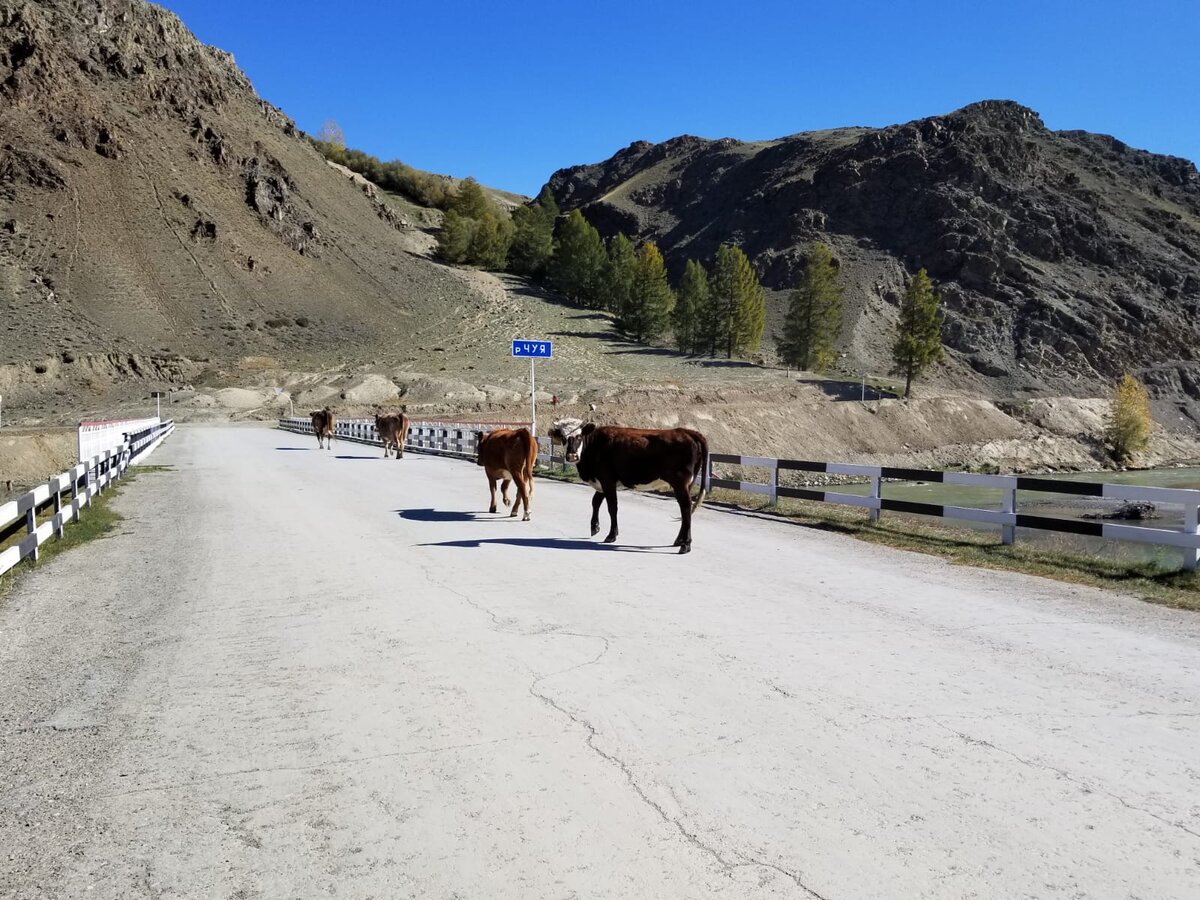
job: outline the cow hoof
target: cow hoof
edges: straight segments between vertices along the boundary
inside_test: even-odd
[[[510,518],[514,518],[518,516],[518,510],[514,509],[509,515],[508,517]]]
[[[522,518],[522,521],[530,521],[530,516],[527,512]]]
[[[593,525],[590,530],[591,536],[597,535],[600,529],[598,525]]]
[[[679,555],[682,555],[690,552],[691,548],[690,544],[684,544],[680,546]]]
[[[497,512],[497,508],[494,505],[489,508],[488,512],[493,514]]]
[[[609,535],[604,539],[603,543],[608,544],[615,543],[617,535]]]

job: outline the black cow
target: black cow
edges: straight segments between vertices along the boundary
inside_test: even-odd
[[[592,503],[591,535],[599,532],[599,507],[606,500],[612,525],[604,543],[613,543],[618,536],[617,513],[617,487],[631,488],[652,486],[664,481],[679,502],[682,524],[673,546],[679,547],[681,555],[691,550],[691,517],[703,501],[707,488],[708,445],[703,433],[689,429],[641,429],[585,424],[577,419],[564,419],[555,423],[549,435],[564,444],[566,461],[575,463],[580,478],[596,490]],[[698,477],[700,481],[699,493],[693,502],[689,491]]]

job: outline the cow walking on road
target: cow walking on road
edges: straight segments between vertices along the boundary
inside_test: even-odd
[[[312,427],[318,441],[318,448],[331,449],[332,439],[335,428],[335,417],[328,406],[323,409],[311,413]]]
[[[407,416],[402,413],[389,415],[383,415],[377,412],[375,416],[375,424],[376,430],[384,446],[384,459],[388,458],[389,451],[395,449],[396,458],[402,460],[410,422]]]
[[[669,486],[678,502],[681,514],[681,527],[673,545],[680,548],[680,554],[691,552],[691,518],[705,497],[708,460],[708,442],[701,432],[685,428],[663,429],[638,429],[613,426],[599,426],[576,419],[563,419],[554,424],[549,436],[565,445],[565,461],[576,464],[579,477],[596,490],[592,500],[591,535],[599,532],[599,507],[606,500],[611,524],[605,543],[614,543],[618,535],[617,512],[617,490],[620,486],[631,488],[656,486],[660,481]],[[693,502],[690,492],[693,483],[699,478],[699,492]]]
[[[478,448],[477,464],[485,468],[490,490],[490,513],[497,513],[496,494],[496,481],[501,480],[501,496],[505,506],[509,506],[508,489],[510,481],[516,483],[516,495],[509,517],[517,517],[519,507],[524,504],[523,522],[530,520],[530,503],[533,490],[533,473],[538,451],[536,440],[527,428],[515,429],[500,429],[486,433],[476,432]]]

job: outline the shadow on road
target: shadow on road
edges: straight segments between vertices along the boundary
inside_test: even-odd
[[[564,550],[596,550],[641,553],[675,554],[679,551],[673,547],[641,547],[628,545],[608,544],[586,540],[551,538],[488,538],[484,539],[469,539],[422,544],[417,546],[440,547],[475,548],[489,544]]]
[[[403,519],[426,522],[457,522],[497,520],[501,518],[507,518],[507,512],[503,517],[499,514],[481,513],[423,508],[421,509],[406,509],[394,511]]]
[[[278,451],[304,451],[311,450],[314,448],[308,447],[276,447],[275,449]]]
[[[334,458],[344,460],[366,460],[381,459],[382,457],[375,456],[355,455],[336,455]]]

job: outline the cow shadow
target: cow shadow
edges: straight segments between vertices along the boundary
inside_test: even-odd
[[[336,455],[335,458],[341,460],[367,460],[380,459],[383,457],[360,455]]]
[[[425,522],[452,522],[485,521],[499,518],[496,514],[449,510],[441,510],[430,508],[422,508],[420,509],[403,509],[393,511],[402,518],[407,520]]]
[[[275,450],[278,451],[305,451],[313,449],[309,447],[292,447],[276,447]]]
[[[677,549],[673,547],[642,547],[629,545],[611,544],[579,539],[551,538],[494,538],[468,539],[421,544],[417,546],[427,547],[478,548],[484,545],[503,545],[532,548],[563,550],[583,550],[640,553],[677,554]]]

